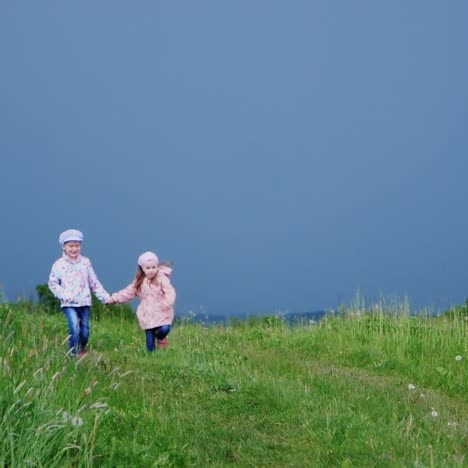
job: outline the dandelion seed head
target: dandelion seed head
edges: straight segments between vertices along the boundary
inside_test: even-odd
[[[70,420],[71,424],[74,426],[79,426],[83,425],[83,419],[79,417],[72,417]]]
[[[408,390],[415,390],[416,388],[416,386],[415,385],[410,383],[408,386]]]
[[[433,410],[432,409],[431,416],[434,417],[438,417],[439,415],[437,411]]]
[[[461,355],[457,355],[455,358],[456,361],[461,361],[462,360],[462,356]]]

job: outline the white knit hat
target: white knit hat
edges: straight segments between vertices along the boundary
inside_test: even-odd
[[[73,229],[69,229],[61,233],[59,237],[59,241],[63,248],[64,243],[71,241],[77,241],[82,242],[83,240],[83,235],[81,231]]]

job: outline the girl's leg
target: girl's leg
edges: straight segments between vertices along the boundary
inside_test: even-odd
[[[145,330],[146,338],[146,346],[148,351],[151,352],[155,351],[155,337],[156,329],[154,328],[152,329],[147,329]]]
[[[62,309],[67,319],[69,331],[70,338],[69,339],[69,349],[73,350],[73,354],[75,354],[79,351],[77,350],[79,341],[80,328],[78,315],[76,309],[72,307],[65,307]]]
[[[168,345],[167,336],[169,333],[171,329],[171,325],[163,325],[163,326],[156,328],[156,336],[159,348],[160,347],[164,347]]]
[[[161,340],[165,338],[169,333],[171,329],[171,325],[164,325],[160,327],[157,327],[156,330],[156,338],[159,340]]]
[[[80,324],[79,331],[79,337],[80,353],[85,352],[85,348],[87,344],[89,339],[90,329],[90,307],[81,307],[77,309]]]

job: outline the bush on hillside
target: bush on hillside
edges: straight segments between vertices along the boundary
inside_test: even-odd
[[[35,287],[38,296],[38,300],[39,304],[43,306],[47,311],[56,312],[60,312],[60,302],[53,294],[50,290],[47,284],[40,284]]]
[[[128,319],[133,320],[134,313],[130,304],[124,304],[106,305],[100,302],[92,292],[92,310],[91,314],[93,319],[99,321],[106,317],[117,317],[123,319]]]
[[[468,315],[468,299],[466,299],[465,304],[461,305],[456,305],[449,309],[449,310],[445,311],[444,315],[454,319],[460,319],[464,320]]]
[[[124,304],[108,306],[101,303],[92,292],[92,318],[96,320],[100,320],[105,317],[133,318],[133,312],[130,304]],[[54,313],[57,312],[61,312],[60,302],[53,294],[50,290],[47,284],[40,284],[36,286],[36,291],[38,295],[38,299],[39,305],[43,307],[48,312]]]

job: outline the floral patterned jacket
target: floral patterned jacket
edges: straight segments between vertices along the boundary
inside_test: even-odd
[[[101,302],[105,302],[110,296],[99,281],[88,258],[80,255],[75,262],[65,255],[65,254],[53,264],[49,277],[48,285],[50,290],[61,301],[61,307],[76,307],[91,306],[92,303],[91,290],[95,293],[97,297]]]

